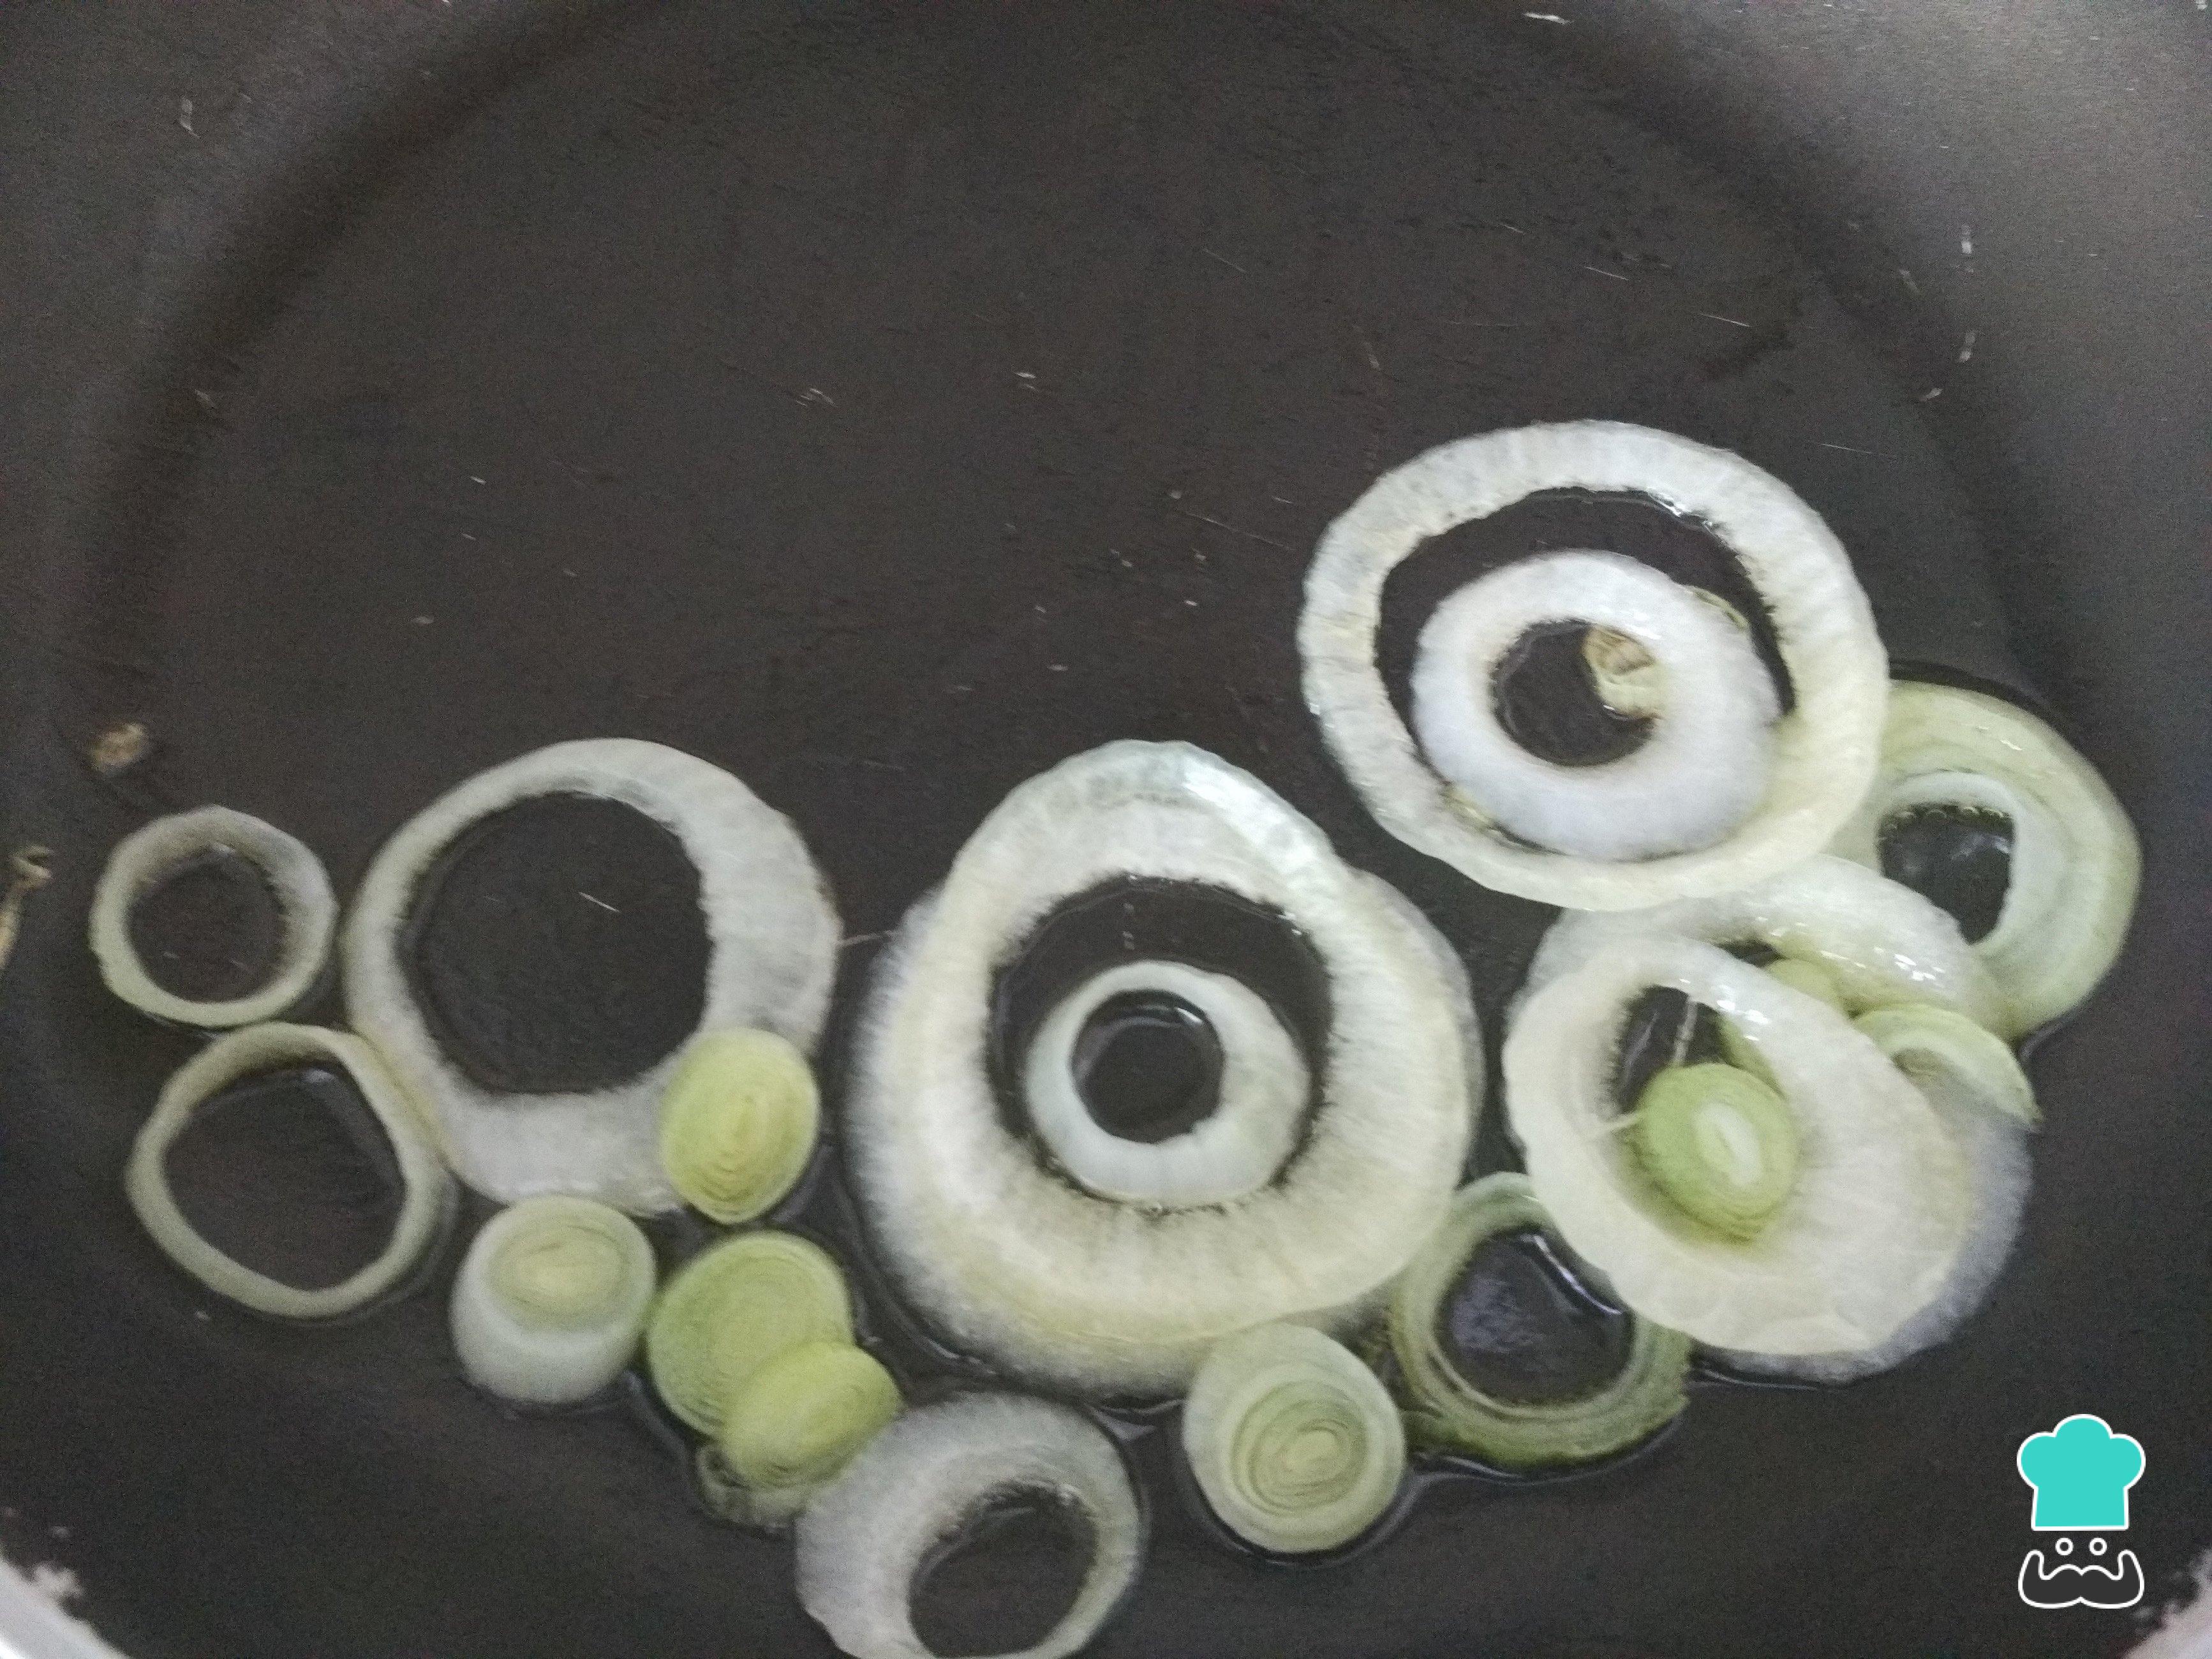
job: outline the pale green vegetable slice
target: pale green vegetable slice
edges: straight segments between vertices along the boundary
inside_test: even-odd
[[[717,1222],[732,1225],[757,1218],[787,1194],[806,1169],[819,1132],[819,1099],[814,1077],[804,1054],[787,1039],[770,1031],[744,1030],[706,1033],[689,1044],[663,1097],[660,1137],[663,1165],[671,1184],[685,1202]]]
[[[747,1513],[755,1524],[773,1525],[789,1519],[897,1414],[902,1403],[897,1384],[878,1360],[849,1343],[800,1343],[765,1361],[733,1392],[715,1441],[722,1465],[744,1492]]]
[[[453,1188],[446,1170],[421,1131],[407,1100],[367,1044],[352,1035],[308,1026],[265,1023],[229,1033],[201,1051],[171,1076],[135,1143],[125,1175],[125,1194],[149,1234],[172,1259],[211,1290],[257,1311],[295,1321],[325,1318],[356,1310],[392,1288],[415,1267],[442,1230],[453,1206]],[[308,1065],[334,1066],[344,1071],[381,1127],[392,1151],[402,1190],[390,1237],[378,1257],[336,1285],[312,1289],[293,1285],[246,1267],[200,1236],[183,1213],[169,1185],[166,1162],[170,1149],[206,1103],[233,1084],[261,1073]]]
[[[911,1600],[916,1582],[947,1538],[1001,1500],[1048,1498],[1080,1512],[1091,1540],[1091,1559],[1073,1603],[1054,1627],[1030,1647],[1003,1659],[1065,1659],[1086,1646],[1133,1583],[1144,1546],[1144,1517],[1120,1453],[1109,1436],[1090,1419],[1065,1406],[1005,1395],[970,1395],[908,1411],[873,1438],[838,1478],[801,1511],[796,1527],[798,1590],[801,1603],[851,1659],[933,1659],[913,1626]]]
[[[1371,1369],[1343,1346],[1308,1326],[1277,1323],[1240,1334],[1218,1344],[1198,1370],[1182,1409],[1182,1447],[1193,1475],[1217,1517],[1237,1535],[1267,1552],[1295,1555],[1335,1549],[1362,1534],[1380,1518],[1397,1494],[1406,1464],[1405,1430],[1394,1402]]]
[[[667,1283],[653,1311],[645,1334],[647,1370],[661,1399],[679,1419],[703,1434],[716,1434],[735,1392],[762,1364],[789,1348],[808,1342],[852,1342],[854,1333],[851,1304],[844,1276],[834,1260],[817,1244],[792,1234],[761,1230],[726,1239],[687,1261]]]
[[[1606,945],[1524,1000],[1515,1017],[1504,1048],[1508,1114],[1534,1188],[1568,1246],[1604,1275],[1627,1307],[1705,1344],[1792,1355],[1861,1349],[1885,1340],[1940,1291],[1964,1243],[1972,1197],[1961,1159],[1930,1104],[1876,1046],[1838,1013],[1713,945],[1686,939],[1630,936]],[[1796,1122],[1800,1150],[1796,1180],[1755,1239],[1729,1240],[1686,1219],[1652,1183],[1629,1133],[1621,1131],[1614,1091],[1620,1044],[1629,1012],[1647,988],[1674,989],[1736,1024],[1768,1068]]]
[[[1996,925],[1973,948],[1994,974],[2010,1005],[2009,1036],[2046,1024],[2077,1006],[2107,971],[2124,940],[2140,883],[2140,853],[2135,830],[2112,793],[2092,765],[2044,722],[2020,708],[1985,694],[1936,684],[1902,684],[1893,688],[1877,777],[1858,813],[1839,833],[1832,850],[1879,869],[1882,829],[1898,817],[1942,805],[2001,815],[2011,823],[2012,850],[2008,884]]]
[[[1638,1157],[1655,1185],[1687,1218],[1726,1237],[1749,1241],[1763,1231],[1788,1196],[1796,1179],[1800,1155],[1796,1127],[1788,1105],[1769,1084],[1736,1066],[1709,1063],[1663,1067],[1638,1096],[1632,1132]]]
[[[477,1385],[510,1400],[536,1405],[568,1404],[588,1398],[607,1387],[629,1363],[644,1327],[658,1276],[651,1246],[634,1220],[596,1200],[549,1194],[507,1207],[489,1221],[474,1239],[457,1278],[450,1308],[452,1334],[465,1371]]]
[[[1486,1391],[1455,1367],[1440,1337],[1438,1322],[1444,1302],[1481,1247],[1493,1237],[1530,1228],[1553,1233],[1553,1224],[1523,1175],[1500,1171],[1462,1188],[1446,1220],[1393,1288],[1388,1335],[1402,1389],[1408,1400],[1407,1430],[1418,1444],[1467,1454],[1498,1467],[1517,1470],[1577,1464],[1605,1457],[1641,1443],[1680,1413],[1691,1345],[1686,1338],[1631,1313],[1628,1347],[1618,1372],[1595,1390],[1575,1397],[1540,1400],[1509,1399]]]

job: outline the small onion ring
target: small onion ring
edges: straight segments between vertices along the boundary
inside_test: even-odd
[[[1059,1003],[1038,1028],[1024,1068],[1024,1091],[1032,1127],[1068,1174],[1091,1191],[1109,1198],[1176,1208],[1224,1202],[1255,1191],[1272,1180],[1296,1147],[1310,1089],[1307,1068],[1293,1040],[1263,999],[1236,979],[1172,961],[1142,961],[1118,965],[1094,975]],[[1151,1144],[1112,1134],[1092,1117],[1073,1077],[1076,1045],[1091,1013],[1113,997],[1136,992],[1164,993],[1182,999],[1207,1019],[1222,1049],[1218,1105],[1203,1121],[1181,1134]]]
[[[228,808],[211,805],[157,818],[125,836],[112,851],[95,890],[90,916],[90,944],[107,988],[124,1001],[157,1018],[209,1029],[233,1028],[276,1019],[312,991],[327,960],[337,919],[337,905],[327,874],[315,854],[296,838],[264,821]],[[152,979],[131,936],[128,916],[137,900],[188,860],[210,851],[226,851],[247,861],[267,884],[281,910],[283,932],[267,982],[248,994],[219,1001],[199,1000],[170,993]]]
[[[447,1171],[423,1135],[403,1093],[366,1042],[349,1034],[302,1025],[263,1024],[228,1034],[204,1048],[173,1074],[136,1141],[124,1176],[127,1197],[148,1231],[171,1258],[209,1288],[255,1311],[294,1321],[329,1318],[356,1310],[392,1288],[421,1259],[440,1232],[452,1206],[454,1191]],[[333,1063],[346,1073],[390,1141],[402,1187],[401,1204],[386,1248],[375,1259],[336,1285],[303,1289],[252,1270],[215,1247],[197,1231],[181,1211],[167,1181],[166,1155],[205,1103],[232,1084],[258,1073],[314,1062]]]
[[[1875,771],[1887,687],[1887,661],[1868,602],[1839,544],[1819,516],[1781,482],[1740,457],[1662,432],[1621,423],[1592,422],[1498,431],[1439,447],[1383,476],[1325,532],[1309,574],[1298,635],[1306,698],[1339,764],[1385,830],[1489,887],[1540,901],[1589,909],[1621,909],[1727,890],[1777,872],[1820,849],[1852,813]],[[1731,834],[1705,848],[1631,863],[1589,859],[1522,846],[1479,814],[1428,765],[1395,709],[1375,659],[1385,578],[1425,541],[1541,491],[1569,489],[1642,495],[1707,525],[1736,556],[1771,613],[1796,705],[1774,728],[1772,776],[1759,807]]]
[[[1091,1522],[1094,1554],[1073,1602],[1057,1625],[1034,1645],[1003,1659],[1066,1659],[1089,1643],[1135,1579],[1144,1540],[1144,1519],[1121,1455],[1107,1435],[1088,1419],[1064,1406],[1014,1395],[962,1396],[908,1412],[878,1434],[799,1516],[796,1528],[798,1591],[808,1613],[852,1659],[936,1659],[913,1628],[910,1603],[915,1578],[931,1552],[962,1523],[999,1498],[1037,1492],[1079,1507]]]
[[[2076,1007],[2102,978],[2124,944],[2140,884],[2140,852],[2135,831],[2112,792],[2089,763],[2039,719],[2011,703],[1982,693],[1933,684],[1900,684],[1893,688],[1878,777],[1855,818],[1838,835],[1833,851],[1879,870],[1881,829],[1890,817],[1917,807],[1947,805],[2002,814],[2013,824],[2013,854],[2006,895],[1996,926],[1972,947],[1988,965],[2012,1005],[2008,1034],[2019,1036]]]
[[[400,829],[375,856],[346,926],[343,965],[351,1019],[426,1109],[446,1156],[467,1185],[502,1202],[554,1191],[593,1197],[638,1215],[670,1210],[680,1202],[660,1164],[659,1098],[680,1058],[680,1048],[627,1082],[583,1092],[511,1094],[482,1089],[445,1054],[416,1002],[398,940],[422,878],[463,831],[481,819],[525,799],[564,794],[611,800],[640,811],[676,834],[698,872],[710,949],[700,1031],[733,1027],[764,1028],[810,1051],[825,1020],[840,933],[830,896],[795,828],[727,772],[668,747],[624,738],[556,744],[488,770],[456,787]]]
[[[1525,558],[1469,581],[1438,605],[1422,630],[1411,680],[1413,726],[1431,765],[1504,831],[1551,851],[1614,861],[1686,852],[1711,844],[1739,826],[1758,805],[1771,772],[1771,726],[1779,713],[1773,686],[1749,639],[1692,591],[1638,562],[1612,553],[1568,550]],[[1559,621],[1602,626],[1637,641],[1665,678],[1665,697],[1643,743],[1619,760],[1588,765],[1559,763],[1532,754],[1506,732],[1497,711],[1492,680],[1501,659],[1532,629]]]

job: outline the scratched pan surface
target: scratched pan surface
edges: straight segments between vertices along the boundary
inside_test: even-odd
[[[2204,994],[2206,245],[2206,26],[2187,5],[1571,6],[1564,23],[1490,5],[200,5],[139,3],[7,15],[5,290],[8,835],[58,853],[0,997],[0,1542],[82,1580],[80,1612],[144,1657],[823,1654],[792,1595],[787,1551],[706,1522],[635,1411],[519,1419],[457,1382],[442,1331],[455,1240],[412,1297],[335,1329],[270,1327],[198,1292],[136,1230],[117,1173],[160,1079],[195,1047],[106,998],[80,943],[90,879],[112,840],[164,804],[228,803],[301,834],[349,890],[382,836],[452,781],[544,741],[607,733],[658,738],[729,766],[803,827],[857,937],[889,928],[1009,787],[1066,755],[1119,735],[1192,738],[1255,770],[1424,907],[1462,951],[1492,1026],[1546,913],[1470,889],[1376,831],[1324,763],[1297,696],[1291,633],[1303,562],[1319,530],[1383,468],[1449,436],[1543,418],[1621,416],[1741,450],[1803,492],[1850,545],[1898,657],[2012,687],[2053,711],[2112,776],[2146,832],[2149,881],[2136,942],[2112,985],[2033,1061],[2049,1115],[2022,1249],[1987,1313],[1952,1347],[1842,1393],[1700,1388],[1680,1429],[1626,1464],[1563,1483],[1434,1485],[1386,1543],[1329,1571],[1269,1571],[1220,1549],[1179,1498],[1163,1432],[1134,1445],[1154,1523],[1142,1582],[1097,1651],[1115,1655],[2093,1656],[2128,1644],[2126,1615],[2023,1610],[2012,1577],[2031,1536],[2013,1448],[2069,1411],[2099,1411],[2148,1449],[2131,1540],[2164,1594],[2212,1534]],[[460,1002],[520,1031],[578,1030],[592,1008],[636,1011],[635,1044],[694,989],[669,880],[568,823],[471,866],[479,905],[604,869],[639,914],[599,934],[447,938]],[[1048,1618],[1049,1563],[1018,1538],[964,1567],[979,1645]],[[1563,507],[1465,539],[1462,560],[1607,536],[1668,556],[1636,515]],[[111,782],[82,763],[93,735],[129,719],[153,732],[153,757]],[[598,988],[532,963],[605,946]],[[834,1176],[796,1218],[837,1232]],[[877,1307],[899,1364],[928,1364]],[[847,951],[847,1007],[874,945]]]

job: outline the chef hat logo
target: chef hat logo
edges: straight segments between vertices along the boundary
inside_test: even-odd
[[[2144,1470],[2145,1460],[2142,1445],[2130,1435],[2115,1434],[2102,1419],[2085,1413],[2065,1418],[2051,1431],[2030,1436],[2020,1447],[2016,1462],[2021,1477],[2034,1491],[2032,1527],[2037,1530],[2075,1529],[2122,1530],[2129,1526],[2128,1492]]]

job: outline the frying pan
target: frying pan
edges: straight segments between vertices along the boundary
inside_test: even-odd
[[[115,0],[0,15],[0,375],[7,841],[54,849],[0,994],[0,1541],[17,1567],[74,1574],[70,1610],[137,1658],[823,1655],[779,1545],[708,1522],[635,1408],[526,1418],[461,1386],[442,1329],[457,1237],[410,1297],[333,1328],[271,1327],[199,1292],[137,1230],[118,1172],[161,1081],[198,1043],[107,999],[82,943],[89,889],[112,842],[165,807],[222,801],[300,835],[349,890],[382,836],[453,781],[544,741],[611,733],[658,738],[728,766],[800,825],[836,889],[848,935],[842,1010],[887,930],[1009,787],[1115,736],[1189,738],[1255,771],[1427,910],[1465,957],[1492,1032],[1547,912],[1474,890],[1377,831],[1327,765],[1298,701],[1291,629],[1318,531],[1383,469],[1446,437],[1543,418],[1632,418],[1742,451],[1806,495],[1850,547],[1898,660],[2004,690],[2048,712],[2110,778],[2143,834],[2145,893],[2130,950],[2097,999],[2031,1057],[2047,1118],[2021,1246],[1991,1304],[1957,1341],[1888,1376],[1831,1391],[1700,1386],[1680,1425],[1642,1455],[1570,1480],[1439,1483],[1383,1544],[1322,1571],[1271,1568],[1219,1547],[1178,1496],[1159,1425],[1131,1430],[1153,1533],[1139,1588],[1096,1650],[1111,1655],[2095,1656],[2125,1650],[2152,1613],[2028,1610],[2013,1580],[2032,1535],[2014,1448],[2070,1412],[2096,1412],[2147,1449],[2130,1536],[2163,1601],[2212,1539],[2207,997],[2207,434],[2212,434],[2212,29],[2201,0],[1977,0],[1180,5],[391,0],[378,4]],[[1033,1617],[1051,1562],[1018,1540],[969,1571],[981,1644]],[[32,1656],[78,1651],[11,1579],[12,1639]],[[666,952],[614,957],[617,1006],[651,1006]],[[152,752],[113,776],[88,763],[97,736],[137,720]],[[917,1372],[934,1362],[872,1289],[885,1349]],[[843,1225],[834,1167],[806,1195],[801,1225]],[[1534,518],[1491,527],[1494,554],[1568,532]],[[517,1003],[572,994],[512,950]]]

